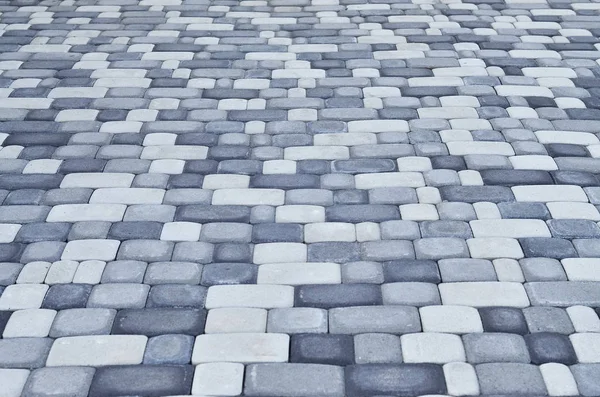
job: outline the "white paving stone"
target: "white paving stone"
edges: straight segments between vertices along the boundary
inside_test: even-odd
[[[132,365],[141,364],[148,337],[140,335],[96,335],[92,336],[79,336],[58,338],[54,343],[50,351],[46,365],[50,367],[57,366],[95,366],[118,365]]]
[[[222,362],[250,363],[263,362],[287,362],[289,354],[289,335],[273,333],[244,333],[240,334],[209,334],[197,336],[192,355],[192,364]]]

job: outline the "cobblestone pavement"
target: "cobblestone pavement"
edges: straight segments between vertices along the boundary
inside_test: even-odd
[[[377,396],[470,395],[600,396],[600,2],[535,0],[0,0],[0,397],[158,396],[363,397]]]

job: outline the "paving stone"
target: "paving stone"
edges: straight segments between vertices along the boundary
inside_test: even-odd
[[[600,364],[577,364],[573,366],[572,365],[571,370],[576,381],[580,393],[585,396],[591,396],[598,393],[599,387],[597,380],[598,373],[600,370]]]
[[[117,311],[113,309],[104,309],[98,308],[96,309],[68,309],[59,311],[55,317],[50,330],[50,336],[56,338],[68,336],[97,335],[109,334]]]
[[[567,336],[555,333],[542,332],[526,335],[525,337],[531,358],[531,362],[538,365],[551,362],[555,362],[564,364],[571,365],[577,362],[577,357],[569,339]]]
[[[352,335],[302,334],[292,336],[290,348],[290,362],[300,363],[328,364],[333,365],[350,365],[354,363],[354,343]]]
[[[50,287],[42,303],[42,307],[48,309],[59,310],[75,308],[81,308],[85,307],[92,290],[92,286],[88,284],[57,284]]]
[[[521,309],[509,307],[487,307],[479,309],[479,312],[485,333],[486,332],[513,333],[523,335],[529,332],[526,320]]]
[[[75,396],[87,396],[95,372],[95,368],[77,367],[65,367],[63,368],[41,368],[32,372],[27,382],[23,391],[23,396],[47,396],[51,393]]]
[[[465,351],[460,337],[456,335],[430,332],[424,333],[406,334],[401,336],[403,360],[406,363],[431,363],[438,364],[450,362],[458,362],[465,361]]]
[[[142,363],[143,354],[147,341],[147,337],[139,335],[96,335],[94,336],[79,336],[58,338],[52,346],[46,365],[50,367],[55,366],[93,366],[116,365],[130,365]]]
[[[443,394],[447,391],[443,373],[441,366],[433,364],[365,364],[346,367],[346,392],[348,396],[371,395],[402,394],[413,393],[420,395],[435,394]]]
[[[122,309],[123,308],[140,308],[145,306],[150,287],[144,284],[122,283],[104,284],[94,286],[88,298],[87,307],[96,307]]]
[[[318,364],[280,364],[268,363],[266,364],[251,364],[246,369],[244,388],[248,395],[257,396],[301,396],[310,394],[316,396],[344,396],[344,375],[343,368],[338,366]]]
[[[267,323],[267,328],[268,332],[278,332],[291,334],[304,333],[323,333],[327,332],[328,326],[328,319],[326,310],[315,308],[301,308],[295,307],[293,308],[283,308],[273,309],[269,311]]]
[[[23,369],[0,369],[0,379],[4,387],[4,393],[9,397],[17,397],[21,396],[24,387],[30,372],[29,370]]]
[[[538,394],[542,395],[546,393],[546,388],[542,377],[538,367],[529,364],[513,363],[488,363],[486,364],[480,364],[476,366],[477,375],[480,383],[481,392],[485,394],[510,394],[517,393]]]
[[[468,361],[474,364],[487,363],[507,362],[526,363],[530,363],[530,358],[525,341],[522,336],[511,333],[500,333],[486,332],[484,333],[476,333],[464,335],[463,340]]]
[[[531,333],[540,332],[554,332],[568,335],[575,331],[568,315],[564,309],[552,307],[530,307],[524,309],[523,312],[528,325],[529,330]]]
[[[296,288],[295,295],[295,306],[308,307],[314,307],[327,309],[336,307],[351,306],[365,306],[382,304],[381,290],[380,286],[368,284],[340,284],[338,285],[305,285]]]
[[[1,368],[16,368],[31,369],[43,367],[54,340],[47,338],[9,338],[0,340],[0,358],[1,356],[0,365]]]
[[[146,348],[144,355],[144,364],[157,365],[177,365],[186,364],[190,362],[191,355],[194,339],[191,335],[171,334],[166,334],[153,337],[149,339]]]
[[[244,365],[236,363],[207,363],[196,366],[192,388],[192,393],[197,394],[239,395],[243,390]]]
[[[115,317],[111,334],[124,334],[154,336],[165,334],[180,334],[197,335],[201,333],[204,327],[206,314],[204,310],[200,309],[166,308],[154,308],[150,309],[136,309],[120,310]]]
[[[355,361],[357,364],[394,363],[398,363],[402,362],[402,353],[400,339],[398,336],[388,334],[366,333],[354,336],[354,341]]]
[[[47,337],[53,320],[57,312],[53,310],[37,309],[30,309],[28,310],[20,310],[12,314],[8,320],[2,335],[4,338],[27,337]]]
[[[191,393],[193,374],[193,367],[188,365],[168,366],[134,365],[136,366],[108,366],[97,369],[88,396],[122,395],[146,395],[150,396],[173,395],[179,395]]]
[[[400,334],[420,331],[421,325],[417,309],[413,307],[403,306],[365,306],[359,307],[334,308],[329,311],[329,329],[330,333],[354,334],[367,333],[393,333]]]
[[[289,336],[285,334],[273,333],[242,333],[238,334],[211,334],[201,335],[196,338],[192,355],[192,363],[195,364],[209,362],[240,362],[245,363],[268,362],[287,362],[289,355]]]

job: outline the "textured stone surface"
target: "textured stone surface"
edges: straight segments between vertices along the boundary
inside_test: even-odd
[[[224,1],[214,0],[0,0],[0,396],[289,396],[360,397],[440,395],[600,396],[600,134],[600,6],[595,2],[505,0],[401,1],[349,0]]]

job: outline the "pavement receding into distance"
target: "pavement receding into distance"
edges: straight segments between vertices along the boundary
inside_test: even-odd
[[[543,0],[0,0],[0,397],[234,396],[273,397],[476,396],[600,396],[600,2]]]

